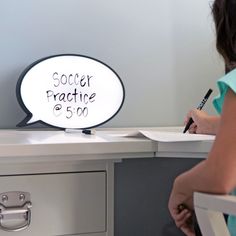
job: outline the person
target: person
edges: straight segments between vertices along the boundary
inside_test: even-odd
[[[195,109],[188,113],[186,121],[191,117],[194,122],[188,131],[191,133],[197,133],[216,134],[215,140],[209,153],[207,159],[202,161],[191,169],[177,176],[174,181],[169,199],[168,206],[170,213],[175,222],[176,226],[182,230],[185,235],[190,236],[194,236],[195,234],[190,220],[193,216],[193,194],[195,191],[215,194],[227,194],[231,193],[236,194],[233,190],[236,188],[236,150],[235,146],[236,140],[236,0],[214,0],[212,7],[212,13],[215,25],[216,33],[216,47],[219,53],[223,57],[228,73],[218,80],[217,84],[219,88],[219,96],[214,99],[213,104],[221,116],[211,116],[201,111]],[[230,216],[228,219],[228,224],[229,230],[232,236],[236,236],[236,222],[235,218]],[[183,210],[179,211],[179,206],[186,206]]]

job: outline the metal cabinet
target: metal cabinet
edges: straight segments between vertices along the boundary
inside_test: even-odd
[[[87,171],[79,172],[36,174],[28,174],[5,176],[0,176],[0,196],[1,210],[0,221],[1,223],[0,236],[48,236],[71,235],[78,235],[101,236],[106,235],[107,219],[107,176],[106,171]],[[18,229],[24,226],[26,229],[18,231]],[[26,206],[27,201],[30,205]]]

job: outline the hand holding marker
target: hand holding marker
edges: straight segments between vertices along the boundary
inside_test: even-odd
[[[199,110],[201,110],[205,104],[208,99],[210,95],[213,91],[212,89],[209,89],[205,96],[197,108]],[[186,132],[190,127],[193,122],[194,122],[192,118],[191,117],[186,125],[184,130],[183,133],[187,133]]]

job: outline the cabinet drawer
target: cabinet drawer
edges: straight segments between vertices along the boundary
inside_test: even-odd
[[[31,214],[31,222],[29,227],[23,231],[15,232],[6,232],[0,229],[0,236],[11,236],[15,235],[22,236],[50,236],[69,235],[101,233],[106,231],[106,174],[105,170],[100,172],[84,172],[68,173],[50,174],[30,175],[8,176],[0,177],[0,193],[14,191],[21,191],[30,193],[30,199],[32,203]]]

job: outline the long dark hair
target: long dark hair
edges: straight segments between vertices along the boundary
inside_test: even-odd
[[[216,32],[216,47],[218,51],[223,57],[225,61],[226,67],[230,70],[236,67],[236,0],[215,0],[212,6],[212,12],[215,24]]]

